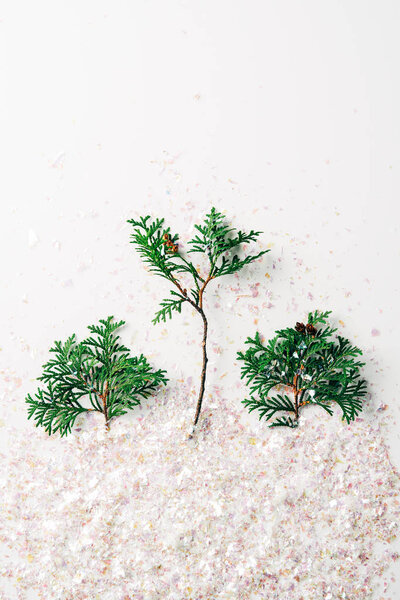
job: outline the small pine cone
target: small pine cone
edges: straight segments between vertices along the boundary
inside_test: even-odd
[[[298,322],[296,322],[295,330],[300,333],[304,334],[306,330],[304,323]]]
[[[177,253],[178,249],[178,245],[176,243],[174,246],[173,244],[171,249],[173,253]]]
[[[316,328],[310,323],[308,323],[306,327],[307,333],[312,336],[316,336],[315,335],[317,332]]]
[[[170,239],[170,235],[168,233],[164,233],[163,237],[164,241],[166,241]]]

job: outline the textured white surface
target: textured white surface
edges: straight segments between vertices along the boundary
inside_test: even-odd
[[[174,230],[189,238],[193,225],[212,204],[226,211],[235,226],[264,230],[259,247],[271,244],[271,253],[239,279],[226,279],[209,291],[211,356],[208,383],[236,393],[238,412],[244,389],[239,385],[235,353],[256,328],[266,335],[317,308],[330,309],[342,332],[365,350],[373,405],[387,404],[394,423],[399,423],[398,351],[399,261],[398,232],[399,160],[399,5],[395,2],[210,2],[13,2],[5,0],[0,9],[1,120],[0,237],[2,293],[0,365],[21,377],[20,402],[32,386],[51,343],[73,332],[83,336],[86,325],[111,313],[128,321],[123,340],[169,371],[173,381],[192,376],[195,386],[201,360],[196,345],[201,326],[188,309],[165,325],[152,327],[150,319],[168,286],[146,272],[129,242],[127,218],[148,212],[166,217]],[[391,459],[400,467],[398,426],[392,426]],[[15,409],[14,421],[23,425],[24,413]]]

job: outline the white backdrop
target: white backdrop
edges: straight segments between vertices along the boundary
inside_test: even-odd
[[[399,172],[399,5],[396,1],[224,1],[60,1],[14,2],[5,0],[0,8],[1,120],[1,205],[0,224],[2,303],[0,318],[0,365],[23,378],[21,398],[31,389],[51,343],[73,332],[83,336],[86,325],[110,313],[129,322],[122,336],[137,352],[144,351],[158,366],[197,377],[200,366],[200,348],[187,349],[187,341],[200,335],[200,323],[188,310],[165,325],[153,326],[150,321],[168,286],[146,272],[130,241],[126,219],[148,213],[164,217],[184,241],[211,205],[225,211],[234,226],[264,231],[257,248],[271,247],[264,260],[240,278],[227,278],[208,292],[211,350],[209,383],[235,382],[239,375],[234,355],[257,327],[265,335],[304,317],[308,309],[331,309],[341,332],[366,351],[366,373],[375,404],[387,404],[394,421],[390,434],[393,462],[400,466],[398,382],[399,230],[398,222]]]

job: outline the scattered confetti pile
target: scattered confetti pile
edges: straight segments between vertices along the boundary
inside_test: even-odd
[[[312,407],[304,411],[298,430],[268,429],[264,423],[243,425],[240,420],[241,405],[233,393],[227,398],[218,387],[211,388],[205,403],[200,429],[192,440],[186,439],[193,414],[193,391],[190,380],[182,380],[176,389],[169,387],[129,416],[116,420],[107,434],[99,416],[92,415],[82,418],[75,433],[66,438],[49,437],[40,429],[14,430],[7,455],[1,456],[0,479],[1,497],[0,540],[4,548],[1,561],[0,581],[15,590],[15,598],[24,599],[34,590],[39,599],[54,600],[197,600],[232,599],[309,600],[319,598],[326,600],[369,600],[380,584],[384,595],[386,570],[397,557],[392,543],[399,529],[399,476],[390,463],[377,414],[370,411],[347,427],[336,412],[333,418],[321,413],[311,419]]]

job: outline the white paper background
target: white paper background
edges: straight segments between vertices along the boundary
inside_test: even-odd
[[[225,211],[235,225],[264,231],[259,246],[271,245],[271,252],[250,276],[269,291],[273,309],[259,313],[257,328],[266,335],[313,308],[332,309],[335,321],[343,320],[343,332],[367,351],[366,373],[377,402],[387,403],[399,421],[398,366],[399,247],[398,243],[399,153],[399,5],[396,1],[268,2],[221,1],[15,2],[5,0],[0,8],[1,122],[0,226],[2,299],[0,365],[14,370],[27,380],[20,396],[29,391],[52,342],[74,332],[84,335],[86,325],[111,313],[128,321],[123,338],[138,351],[143,351],[161,366],[196,375],[200,367],[199,351],[190,354],[184,341],[200,332],[200,323],[187,311],[165,326],[153,327],[150,321],[167,285],[146,273],[131,244],[126,219],[145,213],[166,217],[173,230],[188,238],[193,225],[212,204]],[[214,289],[223,309],[210,305],[211,338],[225,351],[212,353],[209,383],[215,383],[223,372],[231,383],[238,377],[235,355],[256,326],[246,301],[238,307],[232,279]],[[399,434],[392,431],[392,460],[400,467]],[[242,281],[249,294],[251,279]]]

